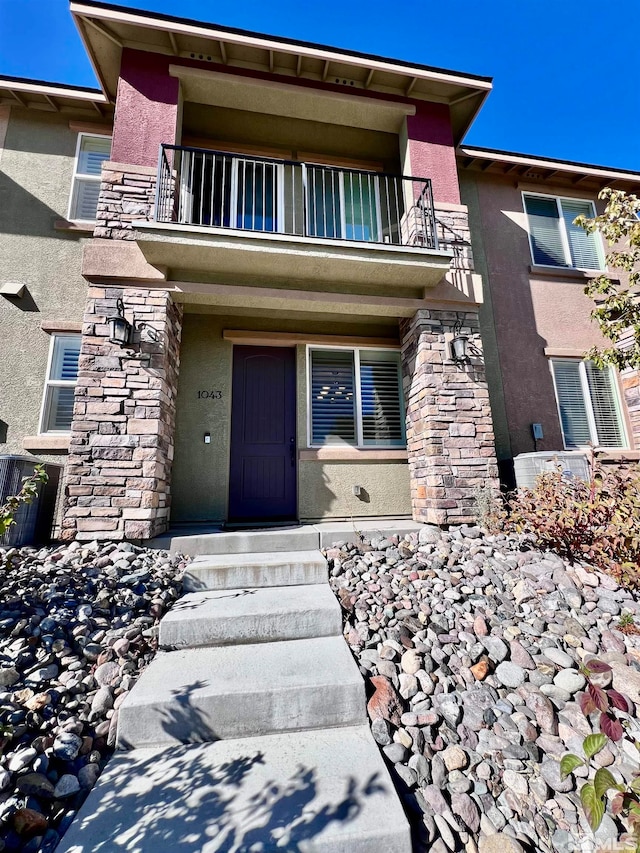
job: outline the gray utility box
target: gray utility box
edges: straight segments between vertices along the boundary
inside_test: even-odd
[[[62,465],[54,463],[43,463],[49,478],[47,484],[40,484],[37,496],[31,504],[22,504],[15,517],[15,522],[0,539],[0,547],[16,547],[45,544],[50,542]],[[42,461],[30,456],[0,455],[0,507],[4,504],[7,497],[18,494],[21,488],[23,479],[31,475],[35,465]]]
[[[547,472],[561,470],[563,475],[569,477],[577,477],[588,482],[590,476],[587,455],[581,452],[569,451],[545,451],[518,454],[514,459],[514,469],[517,488],[532,488],[538,475]]]

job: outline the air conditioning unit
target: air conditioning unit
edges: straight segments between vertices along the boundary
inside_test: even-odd
[[[50,542],[62,464],[46,463],[45,468],[49,478],[47,484],[40,484],[37,496],[31,504],[21,504],[15,516],[15,524],[11,525],[4,535],[0,536],[0,547],[21,547],[25,545],[44,544]],[[29,456],[7,455],[0,455],[0,507],[4,504],[7,497],[18,494],[21,488],[23,479],[31,475],[36,464],[41,464],[41,460]]]
[[[586,453],[578,451],[545,451],[518,454],[514,459],[514,469],[517,488],[532,488],[535,484],[535,480],[540,474],[560,469],[563,475],[569,478],[576,477],[586,481],[590,479],[589,463]]]

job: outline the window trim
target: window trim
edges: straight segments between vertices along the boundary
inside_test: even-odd
[[[78,171],[79,159],[81,151],[82,141],[85,138],[94,138],[107,139],[112,143],[112,136],[105,134],[83,132],[79,132],[76,143],[76,147],[73,171],[67,214],[67,221],[74,223],[95,223],[96,219],[83,219],[73,216],[76,199],[76,192],[78,184],[78,180],[100,182],[102,176],[88,175]]]
[[[400,354],[400,347],[351,346],[347,345],[313,344],[307,344],[305,348],[306,366],[306,401],[307,405],[306,420],[307,448],[312,450],[324,448],[338,449],[345,448],[360,450],[406,450],[406,408],[405,404],[401,365],[398,385],[402,433],[402,444],[393,443],[389,444],[365,444],[363,440],[363,425],[362,420],[361,395],[360,352],[394,352]],[[356,444],[350,444],[346,442],[337,444],[323,444],[313,443],[313,418],[311,394],[312,390],[312,362],[311,353],[316,350],[343,351],[351,351],[354,355],[354,372]]]
[[[522,190],[522,206],[526,221],[526,226],[532,266],[552,270],[578,270],[602,273],[607,271],[606,254],[601,235],[598,231],[593,232],[597,253],[601,264],[600,268],[580,267],[574,265],[571,261],[571,250],[564,217],[561,205],[561,201],[588,203],[591,208],[591,218],[595,217],[597,213],[594,202],[590,199],[542,193]],[[549,199],[553,199],[556,203],[560,225],[560,234],[565,260],[569,259],[570,263],[564,265],[546,264],[540,263],[535,259],[530,220],[526,205],[526,197]]]
[[[623,438],[624,444],[615,446],[601,445],[592,439],[597,436],[597,427],[595,419],[586,369],[586,359],[563,357],[549,357],[548,359],[554,391],[558,420],[562,437],[564,449],[568,451],[587,449],[588,445],[567,446],[563,427],[561,410],[553,362],[560,361],[578,363],[582,395],[585,406],[591,439],[591,443],[595,449],[606,451],[630,450],[628,430],[623,408],[617,372],[611,365],[607,367],[612,380],[613,400]]]
[[[71,387],[75,388],[77,384],[77,376],[75,380],[54,380],[50,379],[56,342],[60,338],[67,338],[72,337],[80,339],[82,334],[70,332],[64,333],[54,333],[50,335],[50,339],[45,378],[38,428],[38,436],[53,436],[57,435],[61,436],[70,435],[72,429],[66,430],[55,430],[45,429],[48,416],[50,410],[49,389],[56,387]]]

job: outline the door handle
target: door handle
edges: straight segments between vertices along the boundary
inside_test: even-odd
[[[295,437],[291,437],[289,443],[289,450],[290,454],[291,466],[294,467],[295,465],[296,446]]]

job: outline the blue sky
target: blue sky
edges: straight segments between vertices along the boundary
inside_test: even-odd
[[[640,170],[640,86],[637,69],[640,52],[640,0],[535,0],[472,0],[464,4],[418,0],[404,3],[376,0],[335,4],[310,0],[245,0],[241,3],[215,3],[210,0],[121,0],[121,5],[373,53],[493,77],[495,88],[466,138],[468,144]],[[89,86],[97,85],[69,12],[67,0],[0,0],[0,73]]]

